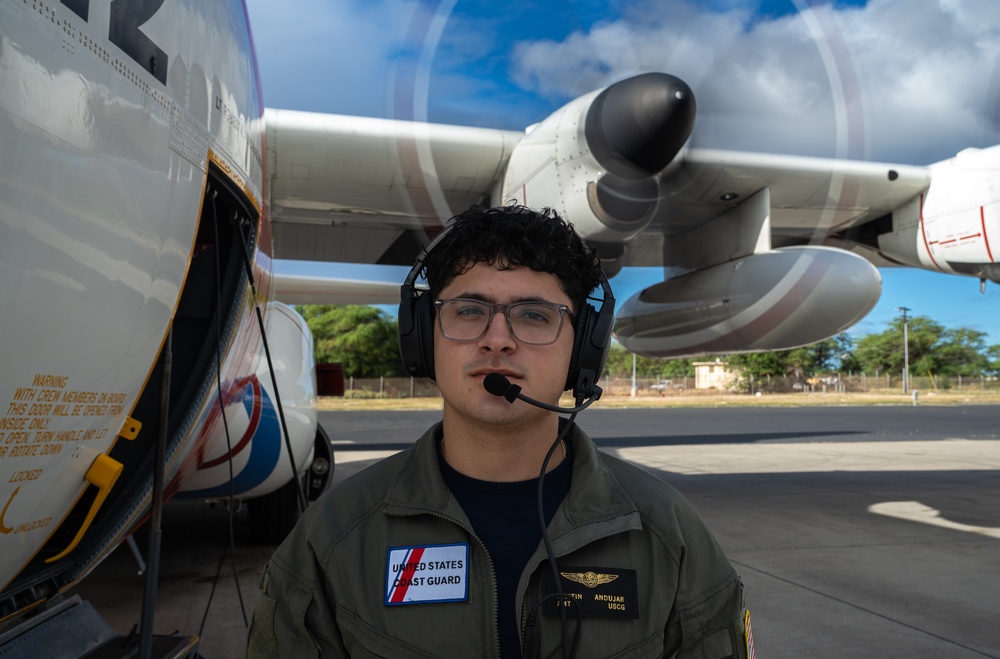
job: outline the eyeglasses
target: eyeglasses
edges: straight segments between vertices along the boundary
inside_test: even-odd
[[[536,345],[547,345],[555,342],[561,331],[563,316],[567,314],[574,323],[574,317],[568,306],[554,303],[527,301],[508,304],[495,304],[472,299],[452,298],[435,300],[435,305],[440,329],[444,337],[455,341],[470,342],[479,340],[486,334],[497,311],[502,312],[507,322],[508,329],[522,343]]]

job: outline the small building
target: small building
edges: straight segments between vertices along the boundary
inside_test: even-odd
[[[695,369],[695,389],[704,389],[730,390],[735,385],[740,373],[736,368],[732,369],[720,360],[702,362],[692,362]]]

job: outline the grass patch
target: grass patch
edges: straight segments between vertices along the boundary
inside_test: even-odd
[[[782,407],[912,405],[912,396],[908,394],[883,392],[867,393],[812,393],[745,395],[731,394],[699,394],[637,397],[607,395],[593,405],[591,409],[669,408],[732,407]],[[377,399],[352,399],[333,397],[319,397],[318,408],[323,411],[380,410],[441,410],[443,402],[440,397]],[[918,406],[1000,404],[1000,392],[982,392],[978,391],[960,392],[922,392],[918,393]],[[572,407],[573,400],[564,396],[559,404]]]

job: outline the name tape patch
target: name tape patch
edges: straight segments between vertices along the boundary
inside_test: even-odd
[[[548,615],[555,615],[558,610],[557,606],[572,607],[579,606],[583,617],[604,617],[637,619],[639,615],[636,570],[598,567],[560,566],[560,590],[568,595],[571,601],[562,601],[557,605],[556,601],[550,599],[543,606],[543,611]],[[543,575],[543,586],[546,592],[554,592],[552,576],[546,571]]]
[[[468,601],[468,573],[469,543],[452,544],[389,548],[387,556],[385,598],[385,606],[422,603]]]

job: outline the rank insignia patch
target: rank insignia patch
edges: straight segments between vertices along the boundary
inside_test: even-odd
[[[544,614],[553,615],[558,612],[558,606],[579,607],[583,616],[635,619],[639,617],[636,570],[600,567],[561,566],[559,591],[567,594],[571,601],[564,601],[558,604],[553,600],[548,600],[543,606]],[[554,592],[553,577],[546,570],[543,574],[543,588],[546,593]]]

